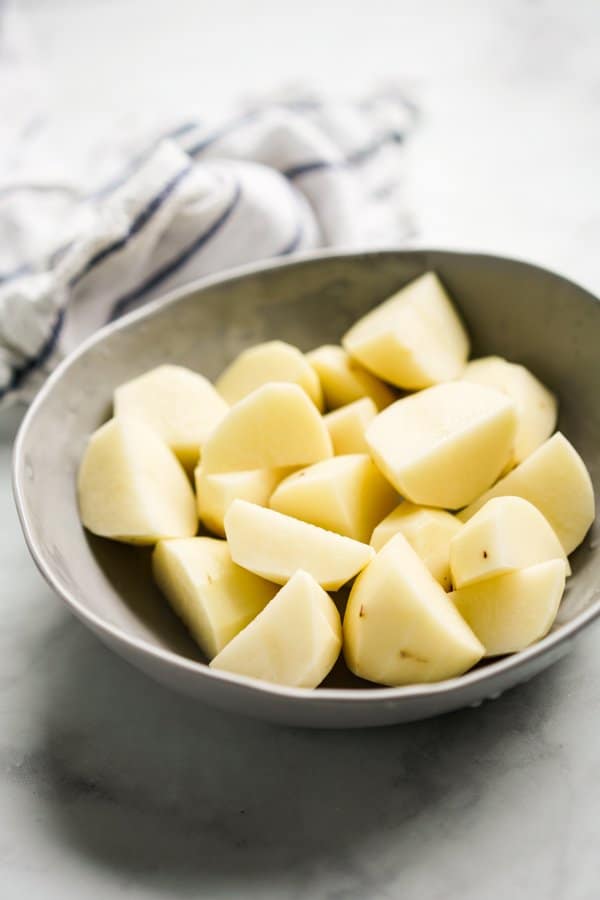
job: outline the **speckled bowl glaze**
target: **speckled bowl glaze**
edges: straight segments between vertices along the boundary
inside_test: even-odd
[[[110,413],[112,390],[120,383],[164,361],[183,364],[214,378],[242,348],[266,339],[281,338],[307,350],[326,342],[337,342],[351,322],[407,282],[431,268],[439,273],[468,323],[475,355],[494,353],[526,364],[560,396],[560,427],[582,453],[598,492],[600,475],[600,305],[592,295],[557,275],[521,262],[489,256],[433,251],[387,251],[352,254],[319,254],[284,263],[253,266],[224,277],[205,280],[158,301],[97,333],[59,367],[30,407],[15,444],[14,489],[21,522],[32,556],[45,578],[78,617],[112,649],[154,679],[215,706],[277,722],[316,727],[374,726],[424,718],[493,698],[544,669],[567,652],[576,634],[600,613],[600,561],[596,525],[572,559],[573,573],[554,628],[544,640],[520,653],[485,663],[462,677],[435,684],[383,689],[352,678],[340,662],[323,687],[313,691],[280,687],[210,670],[178,621],[158,595],[150,577],[148,552],[93,538],[84,531],[79,521],[75,490],[76,471],[87,437]]]

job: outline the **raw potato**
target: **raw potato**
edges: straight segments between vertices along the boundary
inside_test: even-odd
[[[396,395],[390,387],[381,381],[350,357],[342,347],[334,345],[324,345],[308,353],[306,358],[317,373],[322,386],[326,407],[332,411],[364,397],[369,397],[380,411],[395,401]]]
[[[398,495],[383,477],[367,454],[351,454],[332,458],[296,472],[282,481],[272,494],[269,505],[274,510],[368,544],[374,527],[398,502]]]
[[[216,474],[205,474],[201,465],[195,469],[195,480],[198,515],[204,526],[221,537],[225,536],[224,517],[234,499],[239,498],[259,505],[266,506],[273,491],[287,471],[286,469],[263,469],[241,472],[232,472]]]
[[[156,583],[208,658],[212,658],[260,613],[277,592],[277,586],[233,564],[227,542],[204,536],[184,539],[160,541],[153,552],[152,565]]]
[[[234,500],[225,517],[225,529],[233,560],[239,565],[275,583],[284,584],[299,569],[306,570],[323,588],[336,590],[361,571],[374,555],[374,551],[367,545],[271,510],[240,500]]]
[[[544,442],[553,432],[556,426],[557,414],[557,401],[555,396],[524,366],[509,362],[499,357],[490,356],[472,361],[468,363],[461,377],[466,380],[496,389],[508,395],[514,401],[517,414],[517,429],[515,437],[513,465],[520,463]]]
[[[485,656],[492,656],[520,651],[545,636],[551,628],[557,614],[565,583],[565,568],[562,560],[551,560],[537,565],[474,584],[456,591],[450,596],[459,612],[485,647]]]
[[[271,382],[288,382],[295,383],[305,391],[320,411],[323,409],[323,396],[319,378],[300,350],[282,341],[276,340],[254,346],[242,352],[221,375],[214,386],[228,404],[234,404],[262,385]]]
[[[332,600],[310,575],[301,570],[296,572],[259,615],[213,659],[210,665],[214,668],[290,687],[316,688],[336,663],[341,648],[341,624],[339,614]]]
[[[569,442],[561,433],[557,432],[523,462],[458,515],[465,523],[492,497],[512,495],[526,499],[539,509],[557,535],[566,554],[570,554],[583,540],[595,517],[595,505],[593,487],[589,474],[580,456]]]
[[[556,428],[557,398],[525,367],[494,355],[468,362],[469,338],[459,314],[435,272],[427,272],[361,317],[336,345],[324,345],[306,354],[280,339],[246,348],[222,373],[214,387],[205,377],[179,365],[162,365],[118,387],[114,394],[115,417],[91,436],[76,479],[82,525],[98,535],[133,544],[156,544],[152,559],[154,579],[215,668],[289,686],[315,688],[332,668],[342,647],[350,670],[362,678],[389,686],[438,681],[465,673],[484,656],[518,651],[542,637],[553,625],[570,568],[567,556],[584,538],[596,514],[592,483],[581,457]],[[200,525],[220,538],[196,536]],[[337,610],[345,609],[343,628]]]
[[[201,375],[183,367],[172,365],[162,365],[118,387],[114,395],[114,416],[138,419],[155,431],[173,451],[187,469],[191,470],[198,460],[201,448],[212,431],[227,413],[229,407],[210,382]]]
[[[374,529],[370,543],[377,552],[394,536],[398,533],[402,534],[425,564],[433,576],[447,592],[451,589],[450,566],[450,542],[463,526],[455,516],[446,511],[417,506],[405,500]]]
[[[87,529],[98,535],[133,544],[152,544],[163,538],[190,537],[196,533],[198,524],[194,494],[182,467],[174,455],[153,430],[137,420],[116,418],[106,423],[91,436],[80,465],[78,476],[78,496],[81,519]]]
[[[450,564],[454,588],[460,588],[519,569],[525,568],[554,559],[563,559],[566,574],[570,574],[570,568],[560,541],[546,519],[534,505],[519,497],[507,496],[490,499],[463,527],[450,543]]]
[[[331,412],[324,416],[324,421],[332,440],[334,455],[340,455],[358,453],[369,453],[365,438],[365,432],[368,425],[375,417],[377,413],[377,408],[370,397],[364,397]]]
[[[202,464],[205,473],[212,474],[222,472],[309,465],[333,455],[331,439],[321,416],[304,391],[295,384],[273,382],[260,387],[234,405],[203,447]]]
[[[344,653],[348,667],[357,675],[368,680],[391,686],[441,680],[463,674],[483,656],[484,648],[458,613],[450,599],[402,534],[397,534],[385,546],[357,579],[350,594],[343,623]]]
[[[458,377],[464,368],[469,352],[469,339],[464,327],[443,286],[435,273],[429,272],[410,283],[358,321],[344,336],[342,343],[349,354],[377,376],[401,388],[420,389]]]
[[[386,477],[403,496],[419,505],[457,509],[471,502],[497,478],[511,456],[516,426],[514,403],[500,392],[467,382],[457,381],[427,389],[398,401],[376,417],[367,429],[366,438],[374,460]]]

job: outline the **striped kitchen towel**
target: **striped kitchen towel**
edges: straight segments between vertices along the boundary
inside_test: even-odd
[[[407,238],[411,226],[402,197],[402,145],[414,122],[414,109],[400,91],[383,91],[360,103],[342,102],[303,92],[253,103],[218,122],[183,121],[148,139],[127,136],[128,146],[139,147],[115,164],[118,155],[109,138],[91,162],[75,157],[72,145],[57,147],[44,143],[44,123],[30,113],[20,92],[25,83],[14,46],[4,55],[0,39],[0,403],[30,399],[51,369],[72,348],[95,329],[164,292],[206,275],[256,260],[281,257],[319,247],[347,248],[397,244]],[[101,168],[113,170],[108,177]]]

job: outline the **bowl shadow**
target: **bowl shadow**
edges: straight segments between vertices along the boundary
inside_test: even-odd
[[[228,883],[233,896],[261,896],[260,885],[295,875],[303,885],[333,869],[348,898],[373,896],[386,872],[367,864],[370,847],[393,846],[394,871],[427,860],[427,832],[447,820],[449,829],[469,821],[474,826],[482,798],[507,776],[510,762],[535,731],[536,758],[554,752],[543,740],[543,723],[560,699],[559,677],[568,659],[494,702],[422,722],[361,731],[323,731],[274,726],[214,710],[156,685],[107,650],[77,622],[65,620],[63,650],[46,685],[40,742],[28,766],[58,841],[121,879],[168,889],[169,896],[184,896]]]

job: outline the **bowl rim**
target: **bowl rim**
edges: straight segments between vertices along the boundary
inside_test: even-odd
[[[441,254],[515,263],[558,279],[581,292],[591,303],[598,304],[600,300],[583,287],[553,270],[513,257],[468,250],[420,247],[402,248],[383,246],[378,248],[337,250],[325,249],[295,254],[292,258],[258,261],[199,278],[164,294],[95,331],[62,360],[46,380],[25,413],[14,442],[12,457],[12,487],[19,520],[27,546],[37,568],[45,580],[77,617],[111,645],[120,645],[143,656],[152,657],[156,662],[202,678],[244,688],[252,693],[308,703],[344,704],[386,702],[439,697],[453,693],[459,689],[492,683],[504,673],[527,669],[530,662],[569,642],[600,615],[600,585],[594,593],[594,598],[588,607],[575,615],[571,621],[525,649],[499,658],[459,676],[439,682],[398,686],[378,686],[367,689],[322,687],[315,689],[282,686],[258,679],[210,668],[207,663],[196,661],[132,635],[88,609],[71,590],[60,584],[33,537],[23,485],[24,472],[23,447],[38,411],[55,385],[79,358],[114,332],[130,327],[191,294],[217,285],[274,269],[289,268],[314,261],[367,257]]]

